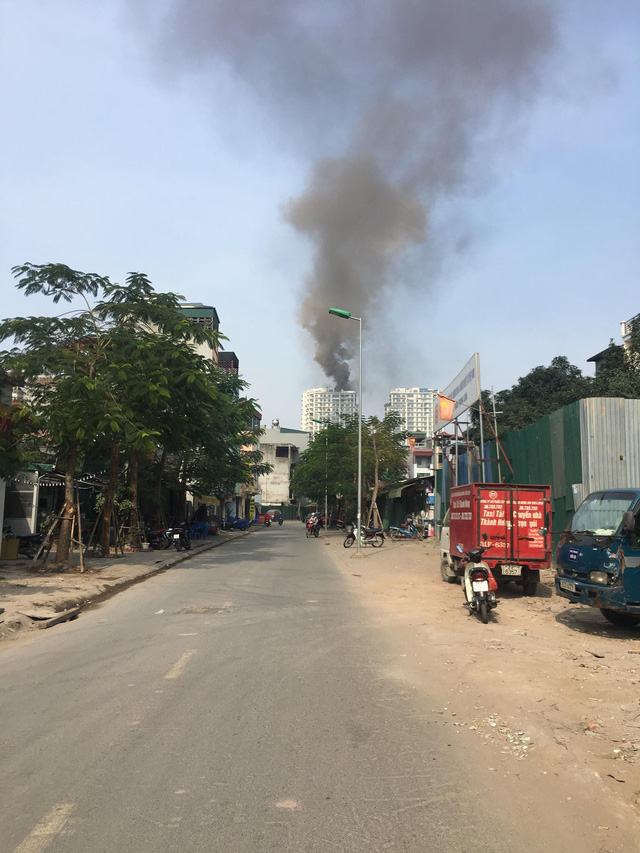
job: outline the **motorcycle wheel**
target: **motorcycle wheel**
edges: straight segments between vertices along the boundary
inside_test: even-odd
[[[424,535],[423,532],[419,529],[418,528],[417,534],[417,538],[421,541],[425,540],[424,539]]]
[[[343,547],[345,548],[349,548],[354,544],[355,540],[355,536],[351,535],[348,535],[345,539],[343,543]]]
[[[403,538],[397,531],[391,529],[390,534],[390,538],[394,541],[401,541],[399,540]]]
[[[478,602],[480,618],[484,625],[488,623],[489,613],[488,603],[486,599],[483,599]]]
[[[306,533],[306,537],[309,538],[310,538],[312,534],[311,535],[311,530],[308,528],[307,527]]]
[[[384,538],[382,535],[378,534],[373,537],[371,537],[371,545],[376,548],[382,547],[382,546],[384,542]]]
[[[155,539],[149,543],[151,551],[152,550],[159,550],[163,547],[163,543],[159,539]]]
[[[317,526],[314,530],[313,534],[315,538],[318,538],[319,534],[319,529]]]
[[[186,538],[183,544],[186,551],[191,549],[191,542],[189,538]]]
[[[178,552],[182,551],[183,545],[181,541],[182,540],[176,540],[175,545],[176,551]]]
[[[172,544],[172,540],[166,534],[161,541],[161,546],[163,550],[166,550],[170,548]]]

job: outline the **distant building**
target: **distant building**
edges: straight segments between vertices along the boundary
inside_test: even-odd
[[[302,430],[314,436],[318,432],[323,429],[323,423],[316,423],[315,420],[340,424],[344,422],[342,416],[358,416],[358,404],[356,392],[352,390],[336,391],[326,388],[318,388],[304,391],[302,395],[302,415],[301,422]]]
[[[259,448],[263,455],[263,461],[273,466],[271,473],[258,477],[258,484],[262,507],[268,507],[290,505],[295,502],[290,490],[290,484],[291,476],[301,453],[308,448],[309,436],[306,431],[276,427],[265,430],[260,439]]]
[[[640,325],[640,314],[639,314],[626,321],[620,321],[620,329],[622,344],[627,351],[630,347],[632,330],[634,325],[638,328]],[[591,357],[586,361],[594,363],[596,376],[606,357],[609,353],[611,345],[610,346]]]
[[[435,408],[437,403],[437,390],[422,388],[396,388],[390,390],[389,401],[384,407],[385,415],[395,411],[403,420],[403,428],[411,434],[424,434],[428,436],[433,436]]]
[[[215,307],[206,305],[202,303],[181,303],[179,310],[192,322],[202,326],[208,330],[217,332],[219,329],[220,321]],[[213,348],[205,344],[201,344],[196,347],[197,353],[218,363],[218,348]]]
[[[231,351],[219,351],[218,356],[218,366],[223,372],[237,375],[239,372],[239,360],[235,353]]]

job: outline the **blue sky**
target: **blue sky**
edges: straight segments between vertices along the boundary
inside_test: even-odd
[[[327,382],[313,358],[313,341],[297,320],[313,261],[312,247],[283,219],[283,205],[306,188],[313,157],[336,153],[343,141],[341,129],[302,142],[286,118],[225,67],[175,67],[159,59],[155,44],[131,18],[131,8],[116,0],[5,0],[0,8],[0,102],[5,130],[0,141],[1,187],[0,284],[3,316],[54,312],[47,300],[25,299],[14,288],[10,267],[16,263],[57,261],[122,280],[130,270],[147,272],[158,290],[172,290],[217,307],[223,328],[268,422],[277,416],[283,425],[299,427],[301,391]],[[410,249],[393,268],[394,279],[365,317],[364,410],[380,413],[390,387],[409,385],[445,387],[475,349],[480,353],[483,386],[504,389],[533,367],[561,354],[587,371],[586,359],[619,337],[619,322],[640,312],[638,290],[640,166],[640,6],[633,0],[559,2],[559,51],[545,67],[542,90],[519,115],[512,139],[490,152],[480,147],[472,164],[478,178],[443,199],[431,212],[431,242]],[[461,230],[469,235],[464,252],[433,251],[438,244],[448,245]]]

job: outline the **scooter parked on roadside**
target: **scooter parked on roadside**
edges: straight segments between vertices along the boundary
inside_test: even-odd
[[[190,528],[190,524],[184,523],[185,524],[172,528],[170,532],[171,539],[174,546],[178,552],[191,549]]]
[[[370,544],[373,547],[382,547],[385,539],[383,528],[373,528],[361,527],[361,545],[366,545]],[[354,525],[349,531],[343,543],[343,547],[349,548],[356,542],[356,530]]]
[[[481,545],[465,554],[463,548],[458,543],[457,550],[462,556],[460,563],[460,568],[464,568],[464,575],[462,581],[463,590],[465,595],[465,606],[469,606],[470,612],[476,612],[485,625],[488,621],[490,611],[497,606],[498,602],[496,598],[497,583],[489,567],[482,559],[484,552],[490,549]]]
[[[398,527],[394,526],[389,527],[390,538],[394,541],[399,541],[409,539],[414,539],[423,540],[424,538],[423,528],[417,526],[414,519],[408,517],[406,522],[407,523]]]
[[[147,529],[145,535],[151,550],[165,550],[172,546],[172,540],[169,529],[165,527],[153,530]]]

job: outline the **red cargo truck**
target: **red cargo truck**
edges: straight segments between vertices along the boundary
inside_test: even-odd
[[[525,595],[535,595],[541,569],[550,567],[551,561],[551,487],[543,485],[487,484],[475,483],[470,485],[451,487],[450,508],[444,521],[441,537],[441,571],[443,579],[449,582],[457,581],[460,555],[457,549],[458,544],[466,552],[481,545],[490,546],[482,558],[490,567],[500,587],[512,581],[522,586]]]

